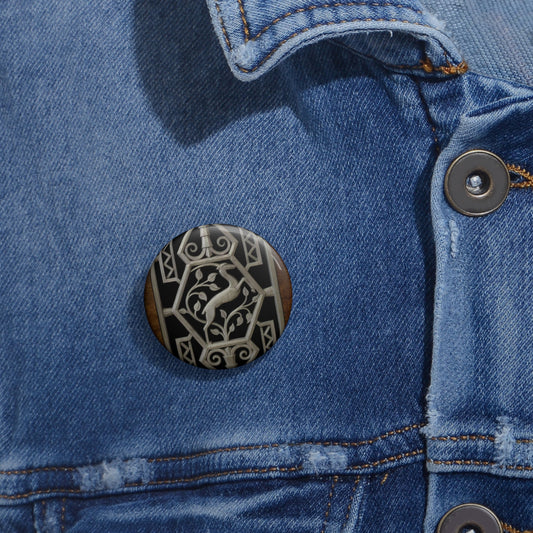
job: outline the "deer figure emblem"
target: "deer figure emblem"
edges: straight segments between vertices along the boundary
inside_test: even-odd
[[[229,284],[227,288],[213,296],[207,303],[204,308],[203,313],[205,315],[206,321],[204,328],[204,333],[208,339],[208,329],[213,322],[218,307],[224,304],[232,301],[237,298],[240,293],[240,288],[245,279],[241,279],[239,282],[226,271],[236,268],[233,264],[224,263],[217,266],[217,269],[220,274]]]

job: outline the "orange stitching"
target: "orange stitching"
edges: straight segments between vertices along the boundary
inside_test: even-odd
[[[432,68],[428,71],[428,58],[419,61],[419,64],[415,65],[404,65],[389,63],[384,61],[380,59],[375,56],[369,54],[365,54],[347,47],[349,51],[350,51],[362,57],[380,62],[383,65],[390,68],[407,69],[417,69],[424,70],[427,72],[437,72],[441,70],[441,68],[448,70],[451,64],[447,59],[448,67],[434,67],[432,64]],[[461,70],[461,74],[468,70],[467,62],[463,61],[458,65],[462,65]],[[446,58],[448,55],[444,49],[442,50]],[[333,44],[337,44],[334,40]]]
[[[154,485],[158,485],[195,482],[204,479],[215,478],[246,473],[292,472],[304,470],[302,465],[291,467],[279,467],[251,468],[204,474],[188,478],[181,478],[169,480],[161,480],[144,482],[124,483],[124,488]],[[354,470],[373,467],[390,462],[398,461],[404,458],[423,454],[424,450],[420,449],[379,460],[372,463],[361,465],[354,465],[346,467],[346,470]],[[79,493],[84,492],[80,489],[66,489],[57,488],[51,489],[32,491],[23,494],[13,495],[0,494],[0,498],[9,499],[18,499],[37,494],[46,494],[54,492],[71,493]]]
[[[389,472],[387,472],[383,478],[380,483],[380,485],[384,485],[384,484],[387,480],[389,476]]]
[[[236,65],[243,72],[248,73],[253,72],[266,62],[277,50],[287,42],[293,38],[312,29],[323,26],[348,23],[361,21],[370,22],[378,21],[379,22],[397,22],[416,25],[424,27],[433,28],[429,25],[406,20],[378,18],[379,19],[365,18],[358,18],[349,20],[342,20],[337,22],[333,21],[325,23],[319,23],[309,27],[299,30],[280,42],[277,46],[254,67],[249,69]],[[422,61],[422,65],[410,68],[421,68],[428,72],[438,71],[448,75],[457,74],[462,74],[468,70],[468,66],[464,60],[458,66],[446,66],[434,67],[428,58],[427,62]]]
[[[426,424],[414,424],[390,431],[379,436],[369,439],[356,442],[312,441],[282,444],[289,446],[319,445],[330,446],[357,447],[363,445],[369,445],[392,436],[424,427]],[[148,458],[146,462],[180,461],[192,459],[217,453],[272,448],[277,448],[283,445],[279,443],[272,443],[268,444],[239,446],[220,448],[206,451],[184,456]],[[0,471],[0,475],[28,474],[41,471],[76,471],[79,467],[57,466],[50,466],[48,467],[40,467],[32,469],[16,470]]]
[[[321,533],[325,533],[327,523],[329,514],[330,512],[334,488],[338,480],[338,476],[336,475],[335,475],[332,482],[330,491],[329,493],[327,506],[322,528]]]
[[[315,441],[310,441],[295,443],[288,443],[285,445],[293,447],[309,445],[335,446],[352,447],[356,447],[364,445],[369,445],[392,436],[423,427],[423,424],[414,424],[397,429],[392,430],[377,437],[356,442]],[[176,461],[187,460],[216,453],[271,448],[276,448],[282,445],[278,443],[271,444],[256,445],[244,446],[240,446],[210,450],[186,456],[182,456],[159,458],[150,458],[147,462]]]
[[[494,466],[498,464],[495,462],[484,461],[472,460],[439,460],[427,459],[428,462],[439,465],[451,465],[455,464],[462,465],[473,465]]]
[[[240,446],[221,448],[215,449],[184,456],[163,457],[155,458],[148,458],[147,461],[150,462],[155,462],[178,461],[188,460],[208,455],[225,452],[252,450],[270,448],[275,448],[281,445],[277,443],[273,443],[271,444],[254,445],[244,446]]]
[[[418,65],[400,65],[387,63],[374,57],[372,59],[379,61],[387,67],[405,69],[418,69],[423,70],[428,73],[435,72],[441,72],[447,75],[452,75],[461,74],[465,73],[468,69],[468,64],[464,60],[455,67],[453,65],[449,66],[441,66],[435,67],[427,56],[424,60],[420,60]],[[428,67],[428,63],[431,63],[431,68]]]
[[[447,75],[460,75],[465,73],[468,69],[468,64],[463,60],[457,65],[451,64],[447,59],[447,66],[443,66],[435,67],[428,56],[421,63],[421,67],[425,72],[429,73],[437,71]],[[446,57],[447,55],[446,50],[443,50]]]
[[[360,479],[360,475],[358,475],[353,486],[351,494],[346,512],[345,516],[345,520],[340,530],[344,530],[348,522],[350,516],[351,508],[357,487],[359,485]]]
[[[434,440],[445,441],[450,440],[456,442],[462,440],[488,440],[493,442],[495,441],[495,437],[488,435],[460,435],[458,436],[449,436],[435,437],[431,437],[430,440]]]
[[[239,8],[241,15],[241,17],[243,24],[245,36],[245,42],[247,42],[248,41],[250,36],[249,31],[248,22],[245,15],[244,8],[242,0],[238,0]]]
[[[516,173],[526,180],[522,182],[511,182],[511,187],[520,188],[533,187],[533,175],[521,167],[517,165],[511,164],[506,164],[507,169],[511,172]]]
[[[128,483],[124,484],[124,487],[134,487],[148,485],[156,485],[180,483],[188,483],[205,479],[222,477],[232,475],[247,473],[258,473],[281,472],[291,472],[303,470],[303,464],[295,467],[278,467],[256,468],[252,468],[204,474],[189,478],[183,478],[168,480],[151,481],[147,482]]]
[[[510,533],[522,533],[521,531],[517,529],[510,525],[503,522],[500,522],[503,529],[509,532]]]
[[[395,7],[401,9],[406,9],[418,14],[423,14],[422,10],[416,10],[412,7],[387,2],[382,4],[375,2],[348,2],[346,3],[338,2],[330,4],[314,5],[288,12],[276,18],[268,25],[264,27],[254,36],[250,38],[249,28],[249,24],[246,18],[243,5],[242,0],[238,0],[245,36],[244,42],[257,40],[261,36],[269,29],[279,22],[295,14],[320,8],[325,8],[359,6]],[[254,72],[263,64],[284,44],[294,37],[311,29],[323,26],[361,21],[373,21],[398,22],[417,25],[430,28],[433,26],[405,20],[378,18],[380,19],[365,18],[361,19],[344,20],[337,22],[320,23],[308,28],[304,28],[298,32],[294,33],[282,41],[257,65],[251,69],[247,69],[238,65],[239,70],[246,73]],[[468,70],[468,65],[464,60],[455,66],[448,61],[448,66],[443,66],[435,67],[429,58],[420,61],[421,65],[388,65],[400,68],[411,68],[422,69],[426,72],[441,72],[448,75],[463,74]],[[227,47],[231,52],[232,48],[218,2],[215,0],[215,4]],[[445,50],[443,49],[444,56],[448,56]]]
[[[80,493],[83,491],[80,489],[71,489],[53,488],[55,489],[38,490],[16,495],[10,495],[0,494],[0,498],[5,499],[18,499],[38,494],[45,494],[61,492],[62,493]]]
[[[516,470],[523,471],[529,471],[533,470],[533,466],[527,465],[500,465],[496,462],[485,461],[475,460],[439,460],[427,459],[428,462],[439,465],[472,465],[493,466],[497,466],[502,469]]]
[[[40,467],[32,469],[3,471],[0,471],[0,475],[26,474],[28,474],[39,471],[72,471],[76,470],[76,467],[54,466],[48,467]]]
[[[244,473],[251,473],[286,472],[299,471],[303,469],[302,465],[294,467],[279,467],[257,468],[251,468],[243,470],[236,470],[217,473],[210,473],[188,478],[134,483],[125,483],[123,487],[134,487],[150,485],[155,485],[181,483],[194,482],[202,479],[219,477]],[[82,489],[66,489],[57,488],[51,489],[32,491],[23,494],[13,495],[8,495],[0,494],[0,498],[7,499],[18,499],[38,494],[47,494],[55,492],[70,493],[82,493]]]
[[[390,462],[398,461],[404,458],[409,457],[416,456],[424,453],[424,449],[420,449],[404,453],[394,456],[382,459],[374,462],[361,465],[355,465],[346,467],[347,470],[355,470],[369,468]]]
[[[310,445],[331,445],[349,447],[357,447],[363,445],[369,445],[394,435],[399,434],[416,429],[424,427],[424,424],[414,424],[409,426],[408,426],[394,430],[392,430],[377,437],[366,440],[355,442],[337,442],[333,441],[315,442],[311,441],[300,443],[289,443],[289,446]]]
[[[65,529],[65,525],[64,521],[65,517],[65,513],[66,505],[65,507],[66,498],[63,498],[62,501],[61,515],[60,519],[61,529],[62,533]]]
[[[458,436],[448,436],[430,437],[430,440],[446,441],[450,440],[454,442],[462,441],[467,440],[488,440],[494,442],[496,437],[488,435],[460,435]],[[515,442],[518,443],[533,443],[533,439],[516,439]]]
[[[46,519],[46,500],[42,500],[42,517],[43,523]]]
[[[270,24],[264,27],[254,36],[250,40],[256,40],[274,25],[288,17],[297,14],[307,11],[309,11],[320,8],[348,7],[355,6],[395,7],[401,9],[406,9],[414,12],[418,14],[422,14],[422,10],[416,10],[410,6],[406,6],[389,3],[380,4],[375,2],[352,2],[354,1],[345,3],[340,2],[309,6],[304,8],[300,8],[282,15],[273,20]]]
[[[529,471],[533,470],[533,466],[527,465],[506,465],[506,468],[509,469],[517,470],[522,471]]]
[[[232,49],[226,29],[222,18],[221,11],[220,7],[218,3],[218,0],[215,0],[214,3],[218,14],[219,22],[220,20],[221,27],[225,40],[227,46],[230,51],[232,50]]]
[[[526,530],[522,531],[504,522],[500,522],[502,527],[510,533],[533,533],[533,531],[531,530]]]

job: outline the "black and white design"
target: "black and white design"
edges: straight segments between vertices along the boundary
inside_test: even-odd
[[[253,233],[242,228],[224,225],[207,225],[192,229],[176,238],[163,248],[151,267],[151,280],[163,341],[167,349],[182,360],[196,366],[213,369],[237,367],[253,360],[270,349],[279,337],[285,326],[284,316],[276,271],[277,256],[265,241]]]

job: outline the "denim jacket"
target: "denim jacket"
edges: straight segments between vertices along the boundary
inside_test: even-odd
[[[262,533],[435,532],[440,519],[457,504],[478,503],[492,510],[506,533],[533,529],[533,81],[530,42],[522,40],[532,21],[530,0],[513,8],[514,27],[495,10],[476,29],[454,18],[467,15],[444,2],[395,1],[231,0],[185,1],[166,0],[5,0],[0,3],[0,311],[0,532],[225,532]],[[281,255],[292,278],[293,308],[286,330],[267,355],[238,368],[216,372],[194,367],[171,356],[155,339],[144,316],[143,285],[152,259],[169,240],[191,228],[212,222],[245,227],[266,239]],[[510,174],[510,192],[499,209],[473,218],[457,211],[446,198],[444,179],[454,159],[475,148],[497,154]]]

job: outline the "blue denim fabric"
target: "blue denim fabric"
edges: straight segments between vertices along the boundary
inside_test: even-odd
[[[499,0],[485,0],[481,3],[468,0],[424,0],[424,6],[441,20],[446,21],[445,30],[468,60],[470,69],[492,77],[514,81],[522,84],[533,85],[533,55],[531,51],[531,29],[533,22],[533,6],[530,0],[507,0],[503,3]]]
[[[451,210],[443,193],[444,174],[453,159],[472,147],[493,151],[515,170],[513,180],[518,184],[533,172],[533,89],[471,72],[441,23],[419,3],[353,2],[319,5],[304,0],[199,2],[79,0],[4,0],[0,6],[0,307],[3,319],[0,346],[0,531],[77,532],[213,531],[220,532],[433,532],[441,516],[452,506],[472,500],[491,507],[505,523],[519,530],[533,527],[532,387],[533,189],[515,186],[498,212],[474,220]],[[237,369],[210,372],[176,361],[155,339],[145,319],[142,294],[147,270],[164,243],[187,229],[209,223],[234,224],[259,233],[277,249],[291,273],[294,301],[290,320],[280,340],[263,358]]]

